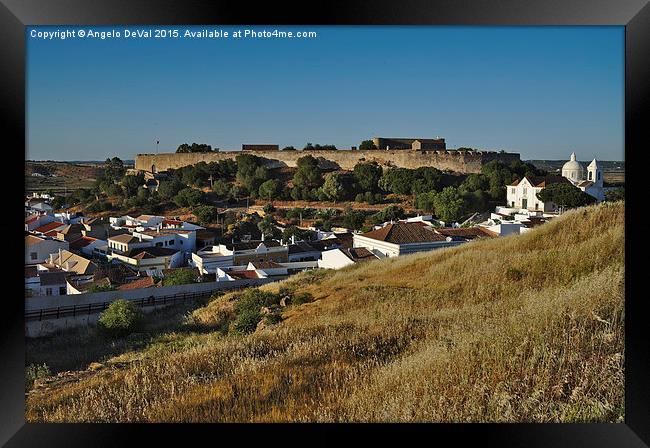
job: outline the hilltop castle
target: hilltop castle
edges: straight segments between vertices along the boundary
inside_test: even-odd
[[[233,159],[243,151],[265,159],[268,167],[272,168],[287,167],[295,167],[297,159],[309,154],[318,159],[322,168],[352,170],[358,162],[375,162],[386,167],[398,167],[414,169],[425,166],[462,173],[479,173],[484,164],[494,160],[508,163],[520,159],[519,154],[490,151],[447,150],[444,139],[402,138],[388,138],[376,137],[372,140],[377,149],[367,150],[358,150],[354,148],[350,150],[310,150],[280,151],[277,145],[242,145],[242,151],[220,151],[197,153],[136,154],[135,169],[145,172],[156,173],[204,162],[210,162],[228,159]]]

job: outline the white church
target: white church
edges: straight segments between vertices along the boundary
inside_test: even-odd
[[[527,176],[507,186],[507,208],[544,212],[552,212],[557,211],[557,205],[550,203],[544,203],[537,198],[537,193],[550,184],[562,182],[569,182],[581,190],[595,198],[599,203],[605,199],[603,184],[603,178],[602,171],[595,158],[586,168],[578,161],[574,151],[568,161],[563,165],[560,176],[555,175],[541,176]]]

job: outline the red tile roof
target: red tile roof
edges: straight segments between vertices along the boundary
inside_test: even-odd
[[[125,290],[140,289],[152,287],[156,286],[154,279],[151,277],[147,276],[123,285],[119,286],[117,290]]]
[[[80,249],[84,247],[85,247],[98,239],[90,237],[84,236],[82,236],[82,237],[75,240],[69,243],[69,248],[72,249]]]
[[[65,224],[61,222],[57,221],[54,221],[47,224],[41,226],[33,230],[36,232],[42,233],[46,233],[58,228],[61,227],[65,226]]]
[[[422,225],[416,222],[411,223],[397,222],[399,223],[389,224],[380,229],[374,230],[361,235],[365,237],[396,244],[404,244],[419,243],[439,241],[444,241],[446,237],[435,232],[431,227]]]

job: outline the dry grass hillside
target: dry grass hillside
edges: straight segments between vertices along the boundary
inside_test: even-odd
[[[32,392],[27,399],[27,421],[111,422],[120,421],[185,422],[249,421],[512,422],[616,422],[624,418],[624,206],[620,202],[575,210],[524,235],[470,243],[459,247],[359,265],[337,271],[315,271],[263,288],[272,292],[283,286],[310,293],[314,301],[282,308],[282,321],[243,336],[224,331],[235,310],[236,294],[225,295],[194,311],[187,324],[204,331],[168,333],[144,349],[123,354],[107,362],[105,368],[82,376],[79,380]]]

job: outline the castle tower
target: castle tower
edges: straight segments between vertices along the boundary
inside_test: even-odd
[[[603,184],[602,171],[595,157],[592,162],[588,165],[587,170],[587,180],[593,182],[596,187],[602,188]]]

